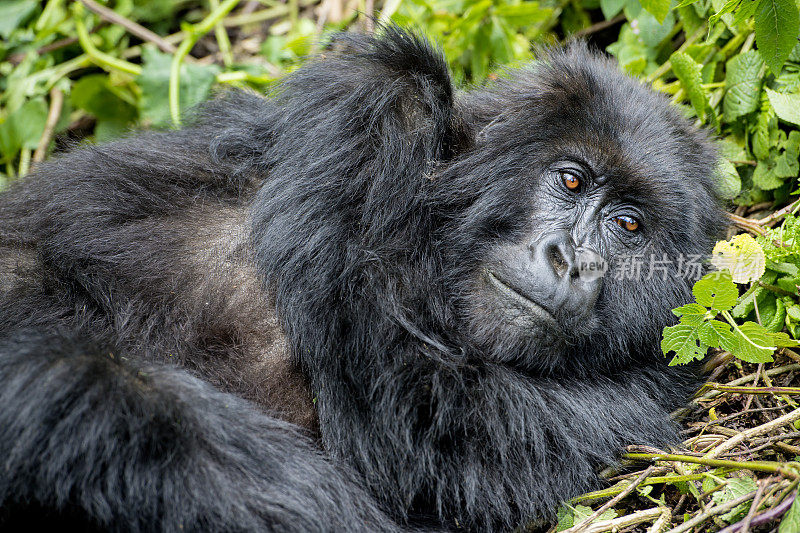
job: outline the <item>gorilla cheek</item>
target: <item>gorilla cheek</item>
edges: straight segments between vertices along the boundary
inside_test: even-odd
[[[517,297],[509,295],[492,281],[488,270],[484,269],[474,275],[470,287],[463,300],[462,311],[462,318],[465,322],[469,337],[480,348],[484,355],[498,362],[509,363],[529,369],[543,365],[542,356],[563,352],[567,345],[564,337],[553,317],[543,318],[540,313],[534,311]]]

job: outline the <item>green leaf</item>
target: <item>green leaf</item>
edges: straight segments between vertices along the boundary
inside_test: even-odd
[[[726,311],[732,308],[737,303],[738,295],[738,291],[732,280],[730,272],[726,271],[719,271],[707,274],[702,278],[696,282],[692,290],[696,300],[701,305],[719,311]]]
[[[48,109],[44,99],[40,97],[28,101],[21,107],[9,115],[5,121],[0,126],[0,160],[12,160],[21,148],[35,149],[38,145],[45,126]]]
[[[101,74],[85,75],[73,85],[70,96],[70,100],[73,105],[88,112],[97,118],[97,125],[95,129],[95,139],[100,142],[119,137],[127,130],[137,117],[137,111],[133,106],[119,97],[110,87],[108,76]]]
[[[740,2],[742,0],[727,0],[723,6],[715,13],[709,18],[709,24],[713,25],[717,23],[722,16],[732,12]]]
[[[785,94],[779,93],[768,88],[765,88],[769,101],[778,117],[787,122],[800,126],[800,94]]]
[[[706,109],[708,105],[708,100],[702,85],[702,67],[687,54],[682,52],[675,52],[670,58],[673,71],[680,81],[689,98],[697,116],[702,120],[705,118]]]
[[[168,96],[171,62],[172,56],[147,45],[142,52],[143,64],[142,73],[138,76],[137,81],[142,91],[139,103],[141,118],[156,125],[167,125],[171,123]],[[181,111],[186,111],[207,99],[219,68],[214,65],[204,65],[183,63],[180,69],[180,89],[179,98]]]
[[[795,45],[797,36],[800,31],[800,16],[795,0],[759,0],[759,5],[755,15],[755,32],[758,49],[764,60],[775,75],[779,74],[783,65]]]
[[[627,0],[600,0],[600,7],[603,14],[606,20],[609,20],[615,16],[620,12],[627,2]]]
[[[732,478],[728,480],[725,487],[712,494],[712,500],[718,505],[734,500],[757,489],[757,486],[754,480],[748,477],[741,478]],[[736,507],[727,513],[720,516],[726,523],[731,523],[746,513],[750,506],[750,502],[746,502]]]
[[[795,492],[795,498],[788,512],[784,516],[781,521],[778,529],[778,533],[795,533],[800,531],[800,496],[799,498]]]
[[[589,507],[582,505],[575,505],[574,507],[568,504],[564,504],[557,510],[557,515],[558,523],[556,527],[557,532],[563,531],[572,527],[578,524],[593,514],[593,510]],[[619,515],[612,509],[610,509],[600,515],[598,520],[608,520],[616,518]]]
[[[775,344],[777,348],[788,347],[795,347],[800,345],[800,341],[790,338],[786,333],[782,332],[770,332],[770,338],[773,344]]]
[[[758,188],[766,191],[776,189],[783,185],[783,180],[775,173],[775,162],[773,158],[767,161],[759,160],[752,176],[753,184]]]
[[[708,322],[716,332],[718,339],[716,346],[720,347],[730,352],[734,351],[738,345],[738,340],[730,325],[724,322],[717,320],[713,320]]]
[[[775,174],[780,177],[785,178],[789,178],[796,177],[800,171],[800,164],[798,160],[800,156],[800,131],[792,130],[789,134],[786,142],[784,145],[784,151],[775,160]]]
[[[715,173],[717,181],[717,190],[720,197],[727,200],[731,200],[737,197],[741,191],[741,179],[736,168],[731,162],[726,159],[722,158],[717,165]]]
[[[733,16],[732,22],[732,26],[736,27],[753,17],[758,6],[758,1],[754,0],[745,0],[740,3]]]
[[[650,12],[642,10],[637,17],[640,38],[648,47],[653,48],[657,47],[670,33],[675,24],[675,18],[672,13],[668,13],[666,17],[661,21],[657,20]]]
[[[741,116],[757,110],[760,102],[760,93],[762,80],[761,71],[764,63],[760,55],[755,50],[751,50],[746,53],[737,55],[726,63],[726,91],[723,106],[725,121],[730,122]]]
[[[38,145],[45,127],[48,111],[48,107],[43,98],[40,97],[27,102],[18,110],[14,114],[15,125],[23,148],[35,149]]]
[[[712,326],[711,322],[705,322],[698,327],[697,332],[700,342],[705,344],[709,346],[719,346],[719,336],[716,329]]]
[[[33,12],[40,3],[36,0],[4,0],[0,5],[0,36],[4,39],[8,39],[13,31],[21,25]]]
[[[705,307],[696,303],[690,303],[672,310],[673,314],[681,318],[681,323],[692,325],[699,325],[703,322],[708,311]]]
[[[764,363],[774,361],[772,356],[777,347],[770,333],[762,326],[754,322],[748,321],[741,325],[735,332],[738,342],[737,348],[731,352],[736,357],[744,361],[752,363]]]
[[[670,367],[679,364],[685,364],[695,359],[701,359],[705,356],[708,349],[708,345],[701,342],[699,338],[698,326],[686,324],[680,324],[663,328],[661,346],[662,352],[666,355],[671,352],[675,352],[675,356],[669,363]]]
[[[670,9],[671,0],[640,0],[642,7],[653,15],[657,19],[659,23],[663,23]]]
[[[752,142],[752,150],[757,159],[764,160],[768,158],[772,147],[775,144],[772,138],[777,132],[777,119],[771,106],[767,100],[762,101],[762,108],[758,115],[756,123],[753,129]]]
[[[504,19],[511,25],[520,27],[527,26],[542,22],[550,18],[553,12],[549,9],[540,7],[539,2],[525,2],[520,4],[502,4],[495,7],[494,11],[495,15]]]

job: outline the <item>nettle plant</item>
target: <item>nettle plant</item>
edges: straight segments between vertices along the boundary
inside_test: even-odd
[[[704,358],[709,348],[722,348],[743,361],[754,363],[772,362],[775,350],[800,345],[796,339],[800,333],[800,306],[798,302],[798,289],[800,283],[800,223],[795,215],[789,215],[779,229],[764,229],[764,235],[756,239],[747,234],[738,235],[729,241],[721,241],[715,246],[711,262],[717,269],[696,282],[693,288],[694,301],[672,311],[680,320],[676,325],[664,328],[661,346],[664,355],[675,353],[669,365],[684,364]],[[740,296],[740,286],[748,284],[748,288]]]

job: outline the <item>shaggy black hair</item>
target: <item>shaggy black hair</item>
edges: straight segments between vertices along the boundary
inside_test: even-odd
[[[455,94],[442,54],[426,41],[394,27],[375,37],[342,34],[329,52],[312,59],[265,98],[245,92],[230,92],[204,106],[189,126],[178,131],[145,133],[57,157],[0,196],[0,525],[24,518],[69,520],[113,530],[208,530],[390,531],[414,526],[496,530],[551,516],[559,502],[598,486],[596,471],[628,444],[666,445],[676,437],[668,413],[684,401],[698,379],[690,370],[667,367],[658,347],[661,329],[672,321],[668,310],[689,300],[691,282],[681,278],[605,279],[592,322],[557,316],[576,333],[565,345],[524,333],[474,309],[476,277],[496,243],[516,240],[542,217],[541,177],[552,160],[566,156],[591,160],[609,176],[618,195],[636,198],[645,213],[647,253],[675,255],[707,253],[722,224],[710,176],[715,157],[707,139],[660,98],[581,44],[547,52],[539,61],[486,87]]]

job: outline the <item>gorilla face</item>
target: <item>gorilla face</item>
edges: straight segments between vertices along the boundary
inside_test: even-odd
[[[485,93],[465,98],[469,107],[505,110],[497,116],[487,111],[476,135],[479,145],[445,172],[440,186],[468,192],[468,180],[480,183],[449,229],[451,238],[460,242],[453,260],[462,279],[450,281],[455,290],[454,300],[472,340],[492,359],[511,364],[527,373],[569,372],[585,367],[585,361],[610,367],[629,361],[634,352],[655,358],[661,329],[671,321],[669,310],[687,299],[692,279],[682,279],[681,263],[708,250],[716,221],[715,193],[709,188],[707,162],[714,159],[702,134],[693,130],[660,98],[614,70],[603,74],[615,77],[611,85],[598,84],[598,74],[563,55]]]

